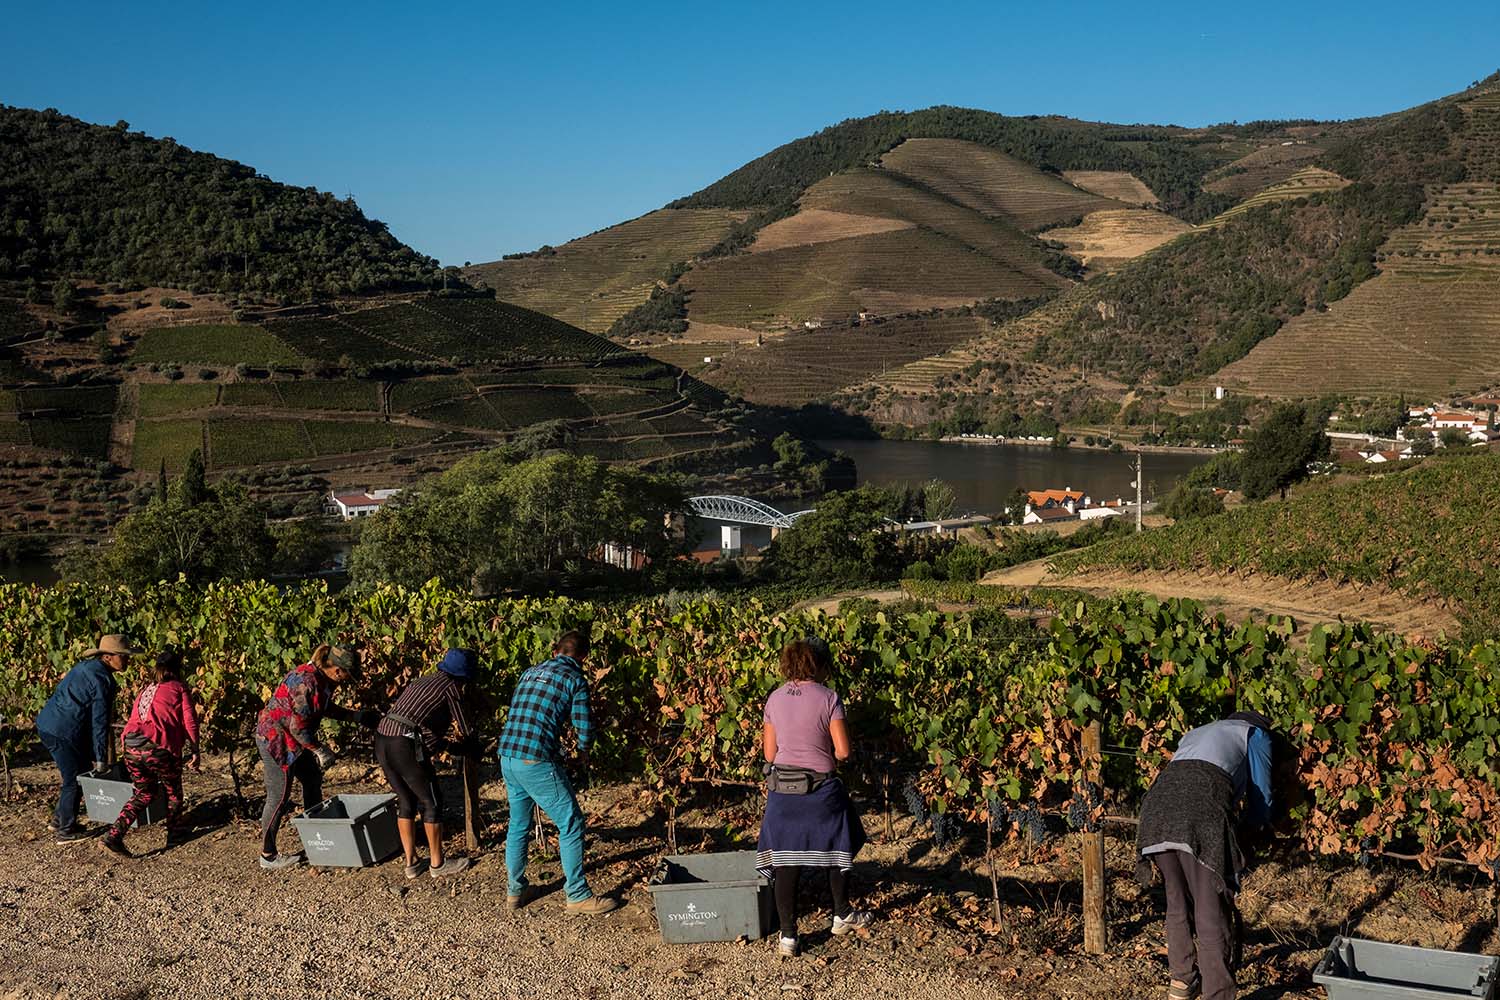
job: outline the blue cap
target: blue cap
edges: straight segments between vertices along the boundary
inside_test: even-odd
[[[476,656],[472,650],[454,648],[447,651],[439,666],[440,670],[456,678],[466,680],[472,677],[475,670]]]

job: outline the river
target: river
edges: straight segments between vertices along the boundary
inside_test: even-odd
[[[820,440],[821,447],[846,453],[856,464],[859,483],[881,486],[919,485],[931,479],[945,480],[955,492],[955,511],[994,514],[1008,505],[1017,489],[1071,488],[1085,491],[1096,500],[1124,497],[1133,501],[1134,455],[1082,448],[1055,449],[1047,446],[975,444],[930,441],[868,440]],[[1148,453],[1144,455],[1145,497],[1150,500],[1165,496],[1183,476],[1210,457],[1208,453]]]
[[[1083,490],[1095,499],[1134,498],[1134,455],[1087,448],[1056,449],[1046,446],[974,444],[932,441],[870,440],[824,440],[817,443],[830,451],[842,451],[856,462],[858,483],[882,486],[918,486],[934,478],[947,482],[955,492],[955,513],[996,514],[1009,505],[1017,489],[1073,488]],[[1206,453],[1147,453],[1144,457],[1146,500],[1164,497],[1184,475],[1211,457]],[[722,523],[694,518],[691,526],[699,533],[699,549],[711,549],[720,543]],[[741,544],[760,549],[770,542],[770,529],[745,525],[741,529]],[[815,500],[777,502],[772,505],[787,512],[816,506]]]

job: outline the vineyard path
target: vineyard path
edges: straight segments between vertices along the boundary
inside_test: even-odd
[[[1068,577],[1052,572],[1043,558],[989,573],[981,580],[985,585],[1016,587],[1066,587],[1101,596],[1127,591],[1148,593],[1161,598],[1192,598],[1233,619],[1273,615],[1292,616],[1302,628],[1320,621],[1365,620],[1407,634],[1435,635],[1459,633],[1459,622],[1450,610],[1405,594],[1382,589],[1329,583],[1309,584],[1259,575],[1088,569]]]

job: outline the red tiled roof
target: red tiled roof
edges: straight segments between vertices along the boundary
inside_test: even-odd
[[[356,494],[334,494],[334,500],[347,507],[381,506],[386,500],[371,497],[363,492]]]
[[[1081,491],[1075,491],[1055,489],[1027,491],[1028,500],[1035,507],[1039,507],[1050,501],[1061,505],[1071,498],[1076,502],[1084,499],[1085,493]]]

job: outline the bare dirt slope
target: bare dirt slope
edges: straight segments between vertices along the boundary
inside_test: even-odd
[[[1304,624],[1340,620],[1365,620],[1408,634],[1458,633],[1457,619],[1446,610],[1399,593],[1342,586],[1307,586],[1267,577],[1184,573],[1165,573],[1091,570],[1066,577],[1053,573],[1044,558],[990,573],[982,580],[986,584],[1018,587],[1037,586],[1069,587],[1100,595],[1125,591],[1145,592],[1161,597],[1191,598],[1213,606],[1231,617],[1279,615],[1292,617]]]

